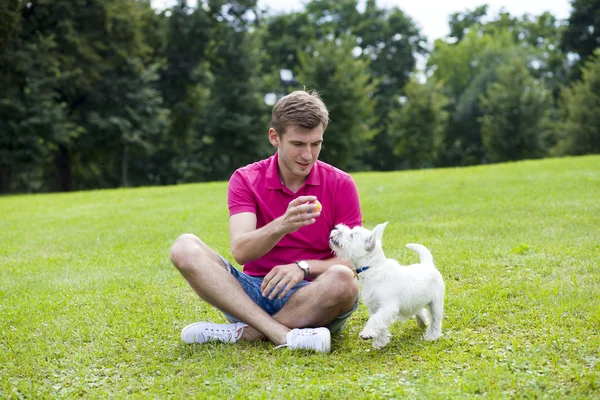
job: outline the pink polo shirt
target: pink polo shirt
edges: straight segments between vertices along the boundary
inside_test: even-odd
[[[250,276],[265,276],[274,266],[286,264],[301,260],[320,259],[327,259],[334,256],[329,246],[329,233],[336,224],[343,223],[351,227],[363,225],[357,188],[350,175],[324,162],[318,161],[314,164],[302,187],[295,194],[284,186],[278,174],[278,153],[271,157],[236,170],[230,179],[228,191],[228,203],[230,216],[245,212],[255,213],[257,220],[257,229],[262,227],[284,214],[290,202],[297,197],[312,195],[317,197],[323,208],[315,223],[301,228],[297,231],[286,235],[265,256],[244,265],[243,271]]]

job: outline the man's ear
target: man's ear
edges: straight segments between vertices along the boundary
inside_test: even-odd
[[[272,145],[277,148],[279,148],[280,140],[280,138],[277,132],[274,128],[270,128],[269,131],[269,140]]]

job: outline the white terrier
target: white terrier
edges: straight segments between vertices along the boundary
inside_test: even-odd
[[[349,228],[342,224],[336,225],[330,234],[330,246],[336,255],[351,260],[361,283],[363,301],[367,305],[370,318],[359,336],[364,339],[373,339],[373,347],[378,349],[388,344],[390,338],[389,327],[395,320],[405,321],[415,315],[419,327],[424,328],[429,325],[423,339],[430,341],[437,339],[441,336],[445,289],[443,278],[433,263],[433,257],[427,248],[419,244],[409,244],[405,246],[418,253],[421,263],[402,267],[396,260],[385,257],[382,248],[382,234],[388,222],[375,226],[372,232],[362,227]],[[428,313],[426,307],[431,311],[431,323],[429,323]]]

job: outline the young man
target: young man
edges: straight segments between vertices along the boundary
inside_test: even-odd
[[[277,345],[326,352],[330,351],[330,332],[337,333],[358,304],[359,287],[347,260],[334,257],[329,247],[328,234],[336,224],[343,223],[351,227],[363,224],[357,189],[350,175],[318,160],[329,117],[327,109],[317,94],[297,91],[280,99],[273,108],[269,139],[277,151],[274,156],[239,169],[231,177],[228,190],[229,224],[233,257],[244,269],[240,272],[196,236],[189,234],[181,235],[171,248],[170,259],[201,298],[221,310],[231,324],[200,322],[185,327],[180,335],[185,343],[203,343],[211,340],[228,341],[268,339]],[[320,212],[315,212],[313,201],[318,199],[323,208]]]

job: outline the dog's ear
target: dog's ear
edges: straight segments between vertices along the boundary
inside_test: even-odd
[[[384,223],[377,225],[373,230],[373,232],[372,232],[376,239],[377,240],[381,241],[382,239],[383,233],[388,223],[389,222],[384,222]]]
[[[375,233],[372,233],[365,242],[364,247],[366,251],[370,253],[371,252],[374,250],[376,243],[376,238],[374,234]]]
[[[371,234],[365,243],[365,249],[368,253],[373,251],[378,240],[381,241],[383,233],[384,230],[388,223],[389,222],[385,222],[376,226],[373,230]]]

